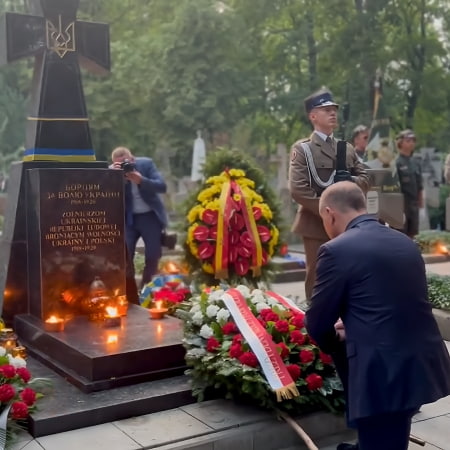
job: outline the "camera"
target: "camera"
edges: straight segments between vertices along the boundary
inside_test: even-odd
[[[120,165],[120,167],[125,173],[132,172],[135,170],[135,164],[127,159],[125,159]]]

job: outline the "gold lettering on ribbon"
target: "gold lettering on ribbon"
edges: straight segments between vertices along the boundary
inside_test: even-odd
[[[62,24],[62,19],[60,14],[58,17],[58,28],[50,21],[46,19],[46,30],[47,48],[56,52],[62,59],[66,54],[68,52],[72,52],[76,51],[75,38],[75,25],[73,21],[63,29]]]

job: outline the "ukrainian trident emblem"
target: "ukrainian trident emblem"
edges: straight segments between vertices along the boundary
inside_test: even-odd
[[[62,58],[66,55],[67,52],[72,52],[76,50],[75,45],[75,25],[73,21],[63,29],[61,15],[59,15],[58,24],[57,28],[52,22],[47,19],[46,22],[46,28],[47,48],[54,51]]]

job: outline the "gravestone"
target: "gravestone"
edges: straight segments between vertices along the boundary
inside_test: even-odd
[[[179,374],[185,369],[184,350],[181,344],[181,325],[177,319],[169,318],[163,321],[150,321],[148,311],[136,305],[130,305],[129,313],[116,328],[106,328],[106,322],[89,320],[82,306],[89,302],[91,284],[98,276],[105,286],[105,296],[112,298],[125,292],[124,193],[123,171],[108,169],[107,163],[95,161],[77,59],[91,62],[91,67],[109,69],[108,26],[78,21],[76,16],[79,0],[34,0],[32,4],[40,15],[7,14],[2,20],[0,62],[6,63],[25,56],[35,56],[35,64],[24,161],[12,165],[7,203],[6,220],[0,245],[1,259],[0,284],[2,315],[9,325],[13,323],[20,340],[31,354],[85,392],[91,392]],[[66,318],[65,330],[58,332],[49,331],[44,322],[53,313]],[[128,402],[122,400],[120,417],[129,417]]]

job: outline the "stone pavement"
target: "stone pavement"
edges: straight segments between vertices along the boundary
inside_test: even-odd
[[[176,450],[302,450],[306,448],[301,441],[286,424],[280,422],[270,413],[243,406],[238,406],[223,400],[217,400],[198,404],[189,405],[175,409],[62,433],[33,439],[26,433],[21,434],[10,450],[137,450],[141,449]],[[424,405],[414,418],[411,433],[426,442],[425,448],[414,443],[410,445],[409,450],[450,450],[450,396],[428,405]],[[329,415],[325,418],[319,414],[302,417],[299,422],[311,435],[321,450],[334,450],[337,444],[343,440],[354,438],[354,434],[345,430],[342,419]],[[301,302],[304,298],[304,282],[273,284],[273,290],[283,295],[289,295]],[[450,274],[450,262],[427,264],[427,271],[442,274]],[[319,433],[325,422],[330,436],[326,438]],[[446,344],[450,352],[450,343]]]

